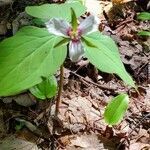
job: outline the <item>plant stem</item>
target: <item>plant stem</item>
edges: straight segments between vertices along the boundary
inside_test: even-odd
[[[60,70],[60,78],[59,87],[58,94],[56,100],[56,106],[55,115],[57,116],[59,112],[59,108],[61,103],[61,95],[63,87],[63,81],[64,69],[63,65],[61,65]]]

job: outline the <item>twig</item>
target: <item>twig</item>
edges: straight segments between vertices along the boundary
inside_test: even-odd
[[[70,71],[71,73],[80,78],[84,81],[92,84],[102,89],[106,90],[115,91],[117,89],[113,88],[107,86],[98,84],[92,81],[88,80],[76,73],[72,71]]]
[[[150,116],[150,113],[146,115],[135,125],[135,127],[129,132],[128,137],[129,138],[133,132],[134,130],[135,132],[135,130],[143,121],[144,120],[148,117]],[[120,146],[125,143],[125,140],[123,140],[117,147],[116,149],[119,150]]]
[[[139,75],[142,71],[149,63],[147,60],[138,70],[136,74],[138,77]]]
[[[61,65],[60,70],[60,77],[59,88],[58,95],[56,99],[56,106],[55,115],[57,116],[59,112],[59,108],[61,103],[61,95],[63,87],[63,81],[64,69],[63,65]]]
[[[135,128],[139,126],[144,120],[150,116],[150,113],[149,113],[143,117],[135,126],[130,132],[128,135],[128,138],[133,132],[134,130],[135,132]]]
[[[126,20],[122,22],[118,25],[117,24],[116,28],[122,27],[120,26],[126,25],[126,24],[131,22],[135,20],[133,19],[128,19],[130,20]]]

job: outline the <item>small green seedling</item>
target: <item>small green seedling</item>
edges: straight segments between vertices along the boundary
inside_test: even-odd
[[[104,117],[105,121],[107,124],[113,126],[111,125],[116,125],[121,122],[121,119],[122,121],[124,115],[127,110],[129,102],[129,98],[127,94],[121,94],[117,96],[110,101],[106,107],[104,114]]]
[[[144,12],[140,13],[137,17],[137,19],[145,21],[146,20],[150,20],[150,13],[146,12]]]
[[[22,122],[18,122],[15,126],[15,130],[18,131],[20,131],[23,127],[24,129],[25,124]]]
[[[30,92],[36,97],[40,100],[50,99],[50,98],[54,97],[57,93],[57,81],[55,77],[56,76],[52,76],[48,78],[43,77],[43,81],[40,83],[36,85],[31,88],[30,87]]]
[[[137,19],[144,21],[148,20],[149,22],[150,18],[150,13],[146,12],[144,12],[140,13],[137,17]],[[140,31],[139,30],[138,35],[143,36],[150,36],[150,31]]]

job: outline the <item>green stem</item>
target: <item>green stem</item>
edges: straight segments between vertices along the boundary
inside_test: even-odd
[[[56,100],[56,106],[55,115],[57,116],[59,112],[59,108],[61,103],[61,96],[63,88],[63,81],[64,69],[63,65],[61,65],[60,70],[60,78],[59,87],[58,94]]]

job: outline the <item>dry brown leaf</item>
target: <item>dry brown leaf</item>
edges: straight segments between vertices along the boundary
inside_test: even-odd
[[[88,135],[85,134],[85,135],[78,136],[76,139],[72,140],[71,141],[71,145],[69,146],[74,146],[80,148],[82,150],[97,150],[104,149],[102,142],[101,144],[96,134],[92,134]]]
[[[3,118],[3,112],[0,108],[0,138],[5,134],[6,134],[5,126]]]
[[[13,136],[9,136],[2,140],[1,139],[0,145],[0,149],[3,150],[39,150],[36,144],[30,142],[17,138],[16,137],[12,135]]]
[[[23,106],[27,107],[35,104],[36,102],[36,101],[33,96],[25,93],[26,94],[22,94],[15,96],[7,97],[3,99],[3,102],[6,103],[11,103],[13,100],[18,104],[22,106]]]
[[[13,2],[13,0],[0,0],[0,6],[9,5],[7,4],[12,4]]]
[[[145,144],[140,142],[136,143],[134,143],[130,145],[129,150],[150,150],[150,145],[149,144]]]
[[[7,21],[1,21],[0,24],[0,35],[5,35],[7,32]]]
[[[75,118],[73,122],[72,120],[72,124],[74,122],[86,123],[87,122],[90,124],[96,120],[100,119],[100,115],[101,116],[99,111],[93,108],[92,105],[91,101],[84,97],[79,96],[74,98],[73,98],[69,104],[68,110],[72,112],[73,117]]]

